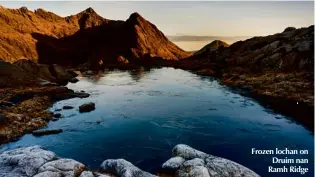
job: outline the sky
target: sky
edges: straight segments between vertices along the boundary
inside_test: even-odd
[[[244,1],[240,2],[234,1],[229,2],[225,1],[216,2],[212,1],[181,1],[153,1],[110,1],[112,2],[104,1],[78,1],[74,2],[68,1],[49,2],[31,1],[26,2],[22,1],[0,1],[1,5],[8,8],[19,8],[24,5],[30,10],[41,8],[55,13],[61,16],[66,16],[75,14],[91,6],[99,15],[105,18],[113,20],[126,20],[132,12],[137,12],[156,26],[176,44],[185,50],[191,51],[198,50],[208,43],[216,39],[223,40],[230,44],[239,40],[243,40],[255,36],[264,36],[284,31],[286,27],[291,26],[299,28],[309,26],[314,24],[314,1],[296,1],[265,1],[261,2],[257,1]]]

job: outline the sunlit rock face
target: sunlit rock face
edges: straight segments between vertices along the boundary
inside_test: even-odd
[[[12,9],[0,7],[0,37],[1,41],[0,48],[0,57],[6,61],[13,62],[24,58],[31,59],[40,63],[51,64],[58,64],[70,66],[74,66],[87,63],[93,67],[110,63],[117,63],[117,57],[120,56],[124,58],[123,63],[134,61],[143,62],[145,56],[158,57],[165,59],[176,60],[186,58],[192,54],[186,52],[173,43],[154,25],[137,13],[133,13],[126,21],[117,21],[104,18],[98,15],[91,7],[75,15],[65,17],[61,17],[51,12],[46,11],[43,9],[38,9],[34,11],[29,10],[25,7],[18,9]]]

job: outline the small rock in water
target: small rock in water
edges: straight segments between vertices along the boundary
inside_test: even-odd
[[[77,92],[73,93],[74,96],[80,98],[86,98],[90,96],[90,94],[83,92]]]
[[[77,78],[72,78],[68,80],[70,81],[68,82],[75,83],[79,81]]]
[[[63,116],[59,113],[56,113],[52,116],[56,118],[61,118]]]
[[[64,108],[62,109],[73,109],[75,107],[67,105],[62,107]]]
[[[61,109],[55,109],[56,112],[63,110]]]
[[[56,129],[54,130],[37,130],[32,132],[33,135],[36,136],[40,136],[52,134],[57,134],[63,132],[63,130],[61,129]]]
[[[60,120],[57,118],[54,118],[50,120],[55,121]]]
[[[99,120],[95,122],[97,123],[98,124],[99,124],[103,121]]]
[[[79,107],[79,111],[82,112],[89,112],[94,110],[95,108],[95,103],[91,102],[89,103],[84,104],[80,106]]]

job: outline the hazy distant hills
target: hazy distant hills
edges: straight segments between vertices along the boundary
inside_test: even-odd
[[[176,60],[189,57],[192,54],[184,51],[167,39],[163,33],[154,25],[137,13],[132,14],[126,21],[115,21],[104,18],[100,16],[91,8],[72,16],[65,17],[61,17],[51,12],[48,12],[42,9],[38,9],[34,11],[30,11],[25,7],[18,9],[9,9],[4,7],[0,7],[0,57],[7,61],[13,62],[24,58],[36,60],[41,63],[57,63],[67,65],[74,65],[87,62],[98,63],[102,60],[106,62],[121,62],[120,58],[125,58],[124,62],[129,60],[137,62],[149,57],[159,57],[164,59]]]
[[[212,51],[219,49],[221,47],[227,47],[230,45],[225,42],[220,40],[215,40],[205,46],[203,48],[193,54],[200,54],[207,51],[211,52]]]

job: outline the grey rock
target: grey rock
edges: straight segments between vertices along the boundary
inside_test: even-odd
[[[61,173],[57,172],[49,171],[44,171],[46,172],[42,172],[35,175],[34,177],[63,177]]]
[[[277,48],[280,43],[280,41],[275,41],[270,44],[269,45],[269,50],[273,50]]]
[[[83,171],[79,177],[95,177],[92,172],[88,171]]]
[[[89,171],[83,171],[79,177],[110,177],[110,176],[103,174],[98,173]]]
[[[218,177],[241,176],[252,177],[258,177],[260,176],[251,170],[239,164],[229,160],[223,158],[212,156],[214,157],[209,157],[205,159],[205,166],[208,170],[211,176]]]
[[[0,176],[3,177],[16,177],[33,176],[37,173],[39,168],[44,164],[48,162],[56,159],[56,155],[52,152],[43,150],[38,146],[32,146],[30,147],[13,149],[13,150],[4,151],[4,152],[0,154]]]
[[[194,167],[189,167],[185,169],[186,168],[181,168],[178,172],[178,177],[210,177],[210,175],[207,168],[203,166],[192,166]]]
[[[59,173],[62,175],[60,176],[68,177],[79,176],[85,168],[85,166],[81,163],[71,159],[60,159],[52,161],[46,163],[39,168],[38,173],[42,173],[47,171]]]
[[[105,160],[101,165],[100,170],[106,173],[110,174],[110,176],[90,171],[86,171],[85,166],[81,163],[71,159],[58,158],[53,152],[47,151],[42,149],[38,146],[32,146],[5,151],[0,154],[0,177],[72,177],[76,176],[81,177],[109,177],[113,175],[119,177],[158,177],[136,167],[129,162],[123,159],[113,159]],[[163,168],[173,168],[177,177],[228,177],[232,176],[239,177],[260,177],[256,173],[245,167],[235,162],[222,158],[207,154],[192,148],[186,145],[180,144],[174,147],[173,152],[175,156],[163,164]]]
[[[119,159],[113,160],[115,159],[108,159],[110,160],[105,160],[101,165],[100,169],[106,172],[111,173],[117,176],[122,177],[157,177],[147,172],[145,172],[140,169],[136,167],[131,163],[123,159]]]
[[[183,144],[178,144],[180,145],[175,146],[173,150],[173,156],[179,156],[185,158],[186,160],[180,167],[178,171],[178,177],[217,177],[226,177],[235,176],[239,177],[243,176],[250,177],[259,177],[259,175],[247,168],[235,162],[208,154],[202,152],[194,149],[188,146]]]
[[[114,177],[112,176],[111,176],[103,174],[98,173],[94,173],[94,176],[97,177]]]
[[[185,159],[181,157],[174,157],[168,160],[164,163],[163,162],[162,169],[169,170],[175,170],[179,168],[182,164],[183,163],[185,162]]]
[[[187,145],[181,144],[179,144],[175,146],[172,151],[174,157],[175,156],[179,156],[184,158],[187,159],[199,158],[203,159],[209,156],[209,155],[203,152],[196,150],[192,148]]]
[[[205,164],[203,159],[197,158],[193,158],[195,159],[189,160],[184,162],[183,165],[184,167],[199,166],[204,166]]]
[[[297,48],[299,52],[307,51],[311,50],[311,45],[312,41],[302,41],[298,43],[293,47],[296,47]]]

